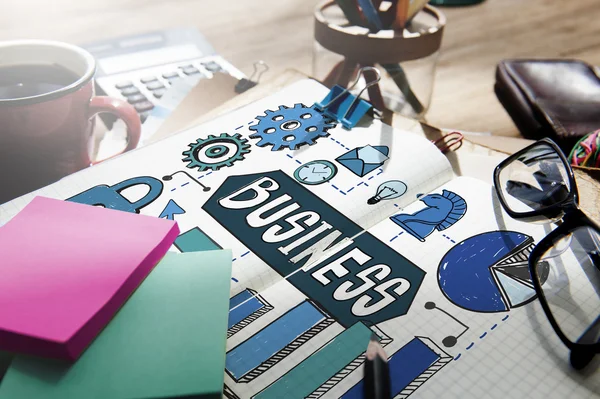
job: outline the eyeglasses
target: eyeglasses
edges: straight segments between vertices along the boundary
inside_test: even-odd
[[[585,215],[578,207],[578,192],[573,172],[564,155],[556,144],[550,139],[543,139],[516,153],[498,165],[494,172],[494,183],[501,205],[511,217],[536,222],[543,220],[556,221],[559,226],[540,241],[530,254],[529,261],[530,276],[523,281],[533,286],[548,319],[558,336],[571,351],[570,360],[573,367],[579,369],[585,367],[600,350],[600,226]]]

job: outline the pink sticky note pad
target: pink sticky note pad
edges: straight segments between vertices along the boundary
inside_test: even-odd
[[[37,197],[0,230],[0,350],[73,360],[77,359],[164,255],[179,233],[177,222],[152,217],[41,197]]]

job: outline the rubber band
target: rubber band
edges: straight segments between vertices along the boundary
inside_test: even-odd
[[[596,167],[596,168],[600,167],[600,129],[585,136],[578,141],[569,154],[569,162],[573,165],[577,166]]]

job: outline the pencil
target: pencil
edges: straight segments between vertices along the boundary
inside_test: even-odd
[[[398,0],[396,4],[396,16],[393,25],[395,29],[401,31],[405,28],[407,21],[410,4],[409,0]]]
[[[364,377],[364,390],[365,398],[374,399],[391,399],[391,386],[387,356],[378,341],[378,337],[373,333],[366,351],[366,355]]]

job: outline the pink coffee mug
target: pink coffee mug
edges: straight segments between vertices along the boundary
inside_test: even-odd
[[[0,204],[56,181],[65,176],[94,164],[90,154],[92,147],[96,113],[108,112],[122,119],[127,127],[127,145],[123,152],[136,148],[140,138],[141,128],[140,118],[134,108],[122,100],[94,95],[94,76],[96,64],[92,55],[79,47],[59,42],[30,40],[0,42],[0,74],[5,73],[0,78],[0,90]],[[67,78],[60,80],[65,85],[49,86],[43,82],[34,88],[54,87],[48,91],[10,98],[13,92],[18,93],[23,84],[17,82],[12,86],[10,72],[18,75],[22,71],[39,71],[42,76],[45,70],[51,72],[58,67],[60,71],[66,70]],[[27,79],[27,72],[22,72],[22,76],[13,79]]]

